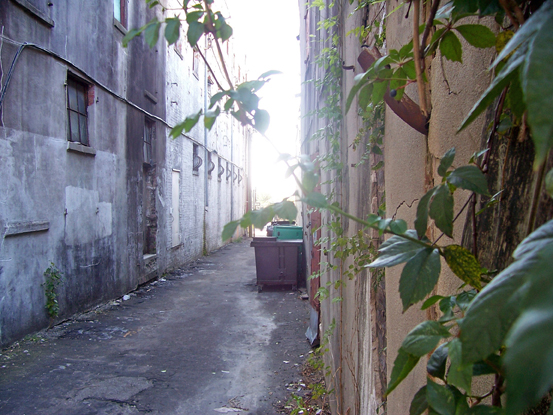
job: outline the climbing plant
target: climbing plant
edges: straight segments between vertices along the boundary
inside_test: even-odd
[[[435,320],[425,321],[413,328],[404,340],[394,361],[387,393],[391,393],[409,374],[423,356],[429,355],[427,366],[428,382],[413,396],[410,415],[428,414],[519,414],[536,405],[553,386],[553,281],[549,264],[553,251],[553,220],[533,230],[535,206],[529,206],[531,225],[527,236],[514,252],[512,264],[494,273],[481,267],[474,253],[457,244],[442,245],[427,238],[428,229],[432,224],[445,235],[451,236],[460,212],[454,213],[454,198],[458,189],[473,192],[472,198],[487,197],[492,204],[495,198],[489,194],[486,175],[489,147],[474,155],[467,165],[452,168],[456,153],[453,147],[441,159],[437,172],[442,180],[419,199],[413,230],[403,219],[385,218],[375,212],[364,218],[355,217],[315,189],[319,180],[314,163],[307,157],[281,156],[297,180],[302,201],[314,208],[328,210],[342,220],[353,220],[365,227],[391,236],[380,246],[378,258],[366,266],[372,268],[390,267],[404,264],[398,288],[404,311],[422,301],[422,309],[438,306],[441,315]],[[345,100],[346,111],[359,104],[360,112],[383,105],[388,96],[399,102],[404,98],[406,85],[416,84],[421,114],[427,122],[431,116],[425,84],[427,77],[426,63],[437,51],[448,61],[463,63],[462,37],[473,48],[497,47],[498,54],[490,69],[494,75],[491,84],[477,101],[458,129],[463,130],[494,103],[494,119],[491,128],[493,134],[510,125],[529,129],[535,149],[534,166],[540,179],[534,191],[540,193],[544,187],[551,193],[553,172],[545,173],[545,162],[553,144],[552,68],[553,64],[553,1],[472,0],[454,0],[446,4],[436,0],[432,3],[426,23],[419,24],[421,0],[412,0],[413,37],[410,42],[375,59],[368,69],[355,77],[355,84]],[[259,100],[256,93],[274,73],[268,72],[257,79],[240,85],[223,86],[217,81],[220,91],[212,97],[209,113],[195,113],[172,130],[174,136],[191,129],[203,114],[205,127],[210,128],[219,113],[228,111],[243,124],[251,125],[263,134],[270,120],[268,114],[258,107]],[[182,7],[189,45],[195,46],[203,35],[212,36],[216,45],[229,39],[232,32],[221,13],[212,11],[211,1],[185,1]],[[298,213],[292,202],[286,200],[258,211],[247,212],[244,217],[225,226],[223,238],[231,237],[238,226],[264,226],[273,216],[294,219]],[[180,33],[181,17],[170,17],[161,22],[156,19],[141,28],[128,33],[126,40],[143,33],[150,46],[156,43],[162,26],[168,43],[175,42]],[[441,276],[441,258],[459,279],[460,288],[451,296],[429,296]],[[472,378],[487,374],[495,375],[495,381],[488,392],[479,395],[472,392]],[[493,16],[502,27],[498,35],[482,24],[465,23],[469,16]],[[160,5],[157,1],[145,0],[151,6]],[[320,7],[325,3],[319,0],[311,4]],[[483,403],[490,396],[492,406]],[[358,2],[361,9],[369,3]]]

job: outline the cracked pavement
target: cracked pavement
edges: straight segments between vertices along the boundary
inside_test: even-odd
[[[300,379],[300,368],[311,348],[304,334],[309,321],[308,304],[288,287],[257,292],[254,255],[254,249],[249,247],[250,239],[229,245],[140,288],[121,299],[105,304],[62,323],[47,331],[36,333],[2,351],[0,357],[0,413],[6,415],[60,414],[77,415],[99,414],[128,415],[138,414],[197,415],[225,413],[269,415],[278,413],[289,397],[287,385]]]

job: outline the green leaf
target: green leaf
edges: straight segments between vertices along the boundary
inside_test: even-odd
[[[123,47],[127,47],[129,42],[134,38],[138,36],[142,33],[143,29],[144,28],[139,28],[141,29],[133,29],[129,30],[122,40],[122,43]]]
[[[144,30],[144,36],[147,43],[150,47],[151,48],[153,48],[156,44],[159,38],[159,33],[161,25],[160,21],[155,20],[157,21],[151,22],[149,23]]]
[[[198,44],[197,43],[203,34],[204,32],[204,24],[200,22],[196,21],[190,21],[189,24],[187,32],[187,36],[189,44],[193,47],[194,47]]]
[[[379,257],[367,267],[390,267],[407,261],[417,254],[419,252],[426,249],[423,245],[406,239],[400,236],[394,235],[384,242],[379,249]],[[407,230],[406,234],[412,237],[416,237],[414,230]]]
[[[430,407],[432,407],[438,414],[443,415],[455,415],[455,411],[456,407],[455,398],[453,392],[445,386],[437,384],[428,378],[427,385],[427,401]]]
[[[367,83],[367,79],[370,69],[366,73],[359,74],[354,77],[354,84],[350,91],[346,100],[346,114],[348,113],[352,103],[354,99],[357,94]]]
[[[408,353],[404,350],[400,348],[394,363],[386,393],[388,395],[403,381],[416,365],[419,361],[419,357],[414,356]]]
[[[388,83],[389,82],[386,81],[382,82],[375,82],[373,87],[372,96],[372,101],[373,105],[376,105],[382,101],[386,92],[387,92],[388,87]]]
[[[425,50],[425,52],[427,56],[435,52],[439,44],[439,41],[445,32],[450,30],[444,27],[437,30],[436,31],[432,37],[430,42],[428,46]]]
[[[553,221],[549,221],[534,231],[520,243],[513,254],[514,259],[520,260],[533,255],[542,247],[549,244],[553,241]]]
[[[176,138],[180,136],[183,130],[187,133],[198,123],[201,113],[202,115],[202,109],[195,114],[186,117],[184,121],[178,124],[171,130],[170,135],[172,138]]]
[[[205,113],[204,120],[204,126],[210,131],[220,113],[221,112],[219,106],[217,106],[214,110],[210,110]]]
[[[498,373],[498,371],[503,365],[501,359],[501,357],[495,354],[491,354],[493,355],[488,356],[485,360],[479,361],[473,364],[473,377]]]
[[[511,110],[517,119],[521,119],[526,111],[526,105],[524,101],[524,97],[520,81],[518,77],[514,77],[511,82],[506,98],[506,103],[507,107]]]
[[[296,205],[290,201],[284,201],[279,203],[275,204],[274,209],[275,214],[279,216],[280,218],[292,221],[296,220],[298,212]]]
[[[501,6],[498,0],[478,0],[479,8],[479,15],[480,17],[490,15],[496,15],[500,13],[504,14],[504,10]]]
[[[505,413],[504,409],[500,407],[489,406],[483,405],[477,405],[472,407],[471,406],[469,414],[472,415],[504,415]]]
[[[449,31],[445,33],[440,42],[439,47],[440,51],[445,58],[451,61],[456,62],[462,62],[462,46],[457,36],[453,32]]]
[[[364,112],[367,108],[367,107],[371,102],[372,97],[373,85],[372,83],[366,85],[360,90],[359,95],[359,106]]]
[[[265,72],[257,78],[260,80],[265,80],[270,77],[274,75],[282,74],[282,72],[277,70],[272,70]]]
[[[255,111],[254,118],[254,126],[260,133],[264,134],[267,130],[269,126],[270,121],[270,117],[269,113],[265,110],[260,109],[256,109]]]
[[[547,28],[547,22],[553,14],[553,3],[549,1],[543,3],[543,5],[524,23],[507,44],[501,51],[491,66],[491,68],[496,66],[520,46],[535,37],[537,32],[544,26]]]
[[[421,307],[421,310],[425,310],[436,303],[437,302],[444,298],[446,298],[440,295],[435,295],[433,296],[432,296],[425,301]]]
[[[532,131],[532,137],[535,147],[534,168],[540,166],[545,160],[549,151],[553,146],[553,120],[551,116],[553,109],[551,98],[553,94],[553,81],[551,77],[551,71],[553,67],[553,13],[550,13],[549,17],[537,32],[533,41],[530,45],[526,61],[521,72],[521,84],[524,95],[528,113],[528,122]]]
[[[493,279],[474,299],[460,324],[461,329],[459,337],[463,343],[463,362],[468,363],[482,360],[500,348],[504,343],[505,337],[511,326],[518,317],[525,307],[536,307],[543,303],[550,304],[550,296],[553,289],[553,282],[550,263],[553,256],[553,221],[549,221],[530,235],[519,245],[514,255],[517,260]]]
[[[427,371],[431,376],[442,379],[445,379],[446,364],[448,355],[448,343],[443,343],[436,348],[428,360],[427,365]]]
[[[476,295],[476,291],[474,290],[469,290],[471,291],[466,291],[461,293],[456,296],[455,297],[455,302],[460,309],[461,311],[465,312],[468,308]]]
[[[213,95],[210,100],[210,104],[209,108],[211,108],[220,100],[226,95],[226,92],[222,91]]]
[[[234,234],[240,222],[241,221],[237,220],[228,223],[224,226],[222,236],[222,240],[225,241],[231,238]]]
[[[448,354],[451,362],[447,377],[448,384],[464,389],[470,395],[473,369],[471,364],[462,364],[462,345],[458,338],[454,338],[448,345]]]
[[[514,78],[518,76],[519,68],[524,62],[526,58],[526,50],[523,48],[517,50],[500,72],[496,76],[490,85],[475,104],[463,121],[457,132],[461,131],[469,125],[500,95],[503,90]]]
[[[438,321],[443,322],[447,322],[452,320],[456,318],[455,317],[453,313],[453,309],[455,305],[455,302],[453,297],[451,295],[440,300],[439,305],[440,311],[444,314],[440,317]]]
[[[190,23],[198,22],[204,14],[204,11],[200,9],[201,10],[196,11],[188,12],[186,16],[186,19],[187,23],[192,24]]]
[[[448,245],[443,250],[445,259],[448,265],[455,275],[459,277],[462,281],[479,290],[481,290],[481,277],[482,269],[478,261],[470,251],[463,247],[458,245]]]
[[[394,220],[390,222],[389,227],[392,232],[399,235],[404,234],[407,230],[408,229],[407,224],[404,220],[400,219],[398,220]]]
[[[508,348],[504,358],[507,384],[507,415],[513,415],[521,413],[538,403],[541,399],[553,386],[553,307],[553,296],[551,296],[548,304],[538,308],[533,308],[524,312],[513,326],[506,341]]]
[[[225,111],[229,111],[233,106],[235,101],[234,99],[230,98],[225,102],[224,109]]]
[[[447,171],[451,166],[454,160],[455,156],[455,148],[453,147],[446,152],[442,158],[440,162],[440,164],[437,171],[439,175],[443,177],[446,175]]]
[[[428,408],[428,404],[426,398],[426,386],[423,386],[414,396],[411,402],[409,413],[409,415],[420,415],[424,413]]]
[[[233,30],[231,26],[230,26],[225,22],[224,21],[219,30],[217,30],[217,37],[219,37],[223,42],[228,40],[232,35],[233,34]]]
[[[410,60],[410,61],[405,62],[401,68],[404,72],[407,78],[412,79],[416,79],[416,72],[414,60]]]
[[[257,229],[261,229],[268,223],[272,220],[275,215],[274,208],[273,204],[258,210],[251,211],[252,223]]]
[[[474,165],[467,165],[459,167],[451,172],[451,173],[447,178],[447,182],[456,187],[475,192],[484,195],[489,196],[487,178],[478,167]]]
[[[452,238],[453,230],[453,197],[447,185],[440,185],[435,188],[434,194],[431,203],[430,201],[429,215],[434,221],[437,227],[448,236]]]
[[[179,39],[180,33],[180,27],[181,23],[179,17],[174,17],[172,18],[167,18],[165,22],[166,24],[165,33],[165,37],[169,45],[175,43]]]
[[[407,310],[410,306],[424,299],[432,290],[435,286],[438,280],[441,268],[439,250],[430,248],[424,248],[416,253],[407,263],[402,271],[399,284],[399,291],[403,306],[403,311]]]
[[[328,205],[328,203],[325,196],[320,193],[316,192],[312,192],[307,194],[303,200],[304,201],[309,205],[313,207],[320,208],[326,208]]]
[[[436,321],[429,320],[421,323],[411,330],[402,343],[401,348],[408,353],[414,356],[421,357],[432,351],[438,344],[441,339],[449,337],[450,335],[449,331],[442,325]]]
[[[305,189],[308,193],[313,191],[317,185],[319,181],[319,175],[313,172],[305,172],[303,175],[302,180],[302,184]]]
[[[436,188],[432,188],[423,196],[419,202],[417,207],[416,218],[414,224],[417,234],[419,238],[423,238],[426,233],[428,225],[428,217],[429,205],[430,201],[434,194]]]
[[[545,179],[545,189],[548,195],[553,198],[553,169],[552,169],[546,174]]]
[[[399,57],[402,59],[408,58],[413,50],[413,41],[411,40],[410,42],[402,46],[400,50],[399,51]]]
[[[480,48],[487,48],[495,46],[496,38],[492,31],[487,27],[483,25],[477,24],[467,24],[465,25],[461,25],[454,28],[456,30],[462,35],[469,44],[475,47]]]

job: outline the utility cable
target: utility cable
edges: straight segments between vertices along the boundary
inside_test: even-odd
[[[146,115],[148,117],[156,120],[160,122],[170,129],[174,129],[167,121],[156,115],[150,113],[136,104],[99,82],[85,71],[80,68],[75,64],[57,53],[36,44],[28,42],[21,43],[0,34],[0,38],[17,45],[20,45],[13,59],[0,95],[0,110],[1,108],[15,67],[19,57],[25,48],[32,48],[47,54],[64,63],[83,74],[96,85],[117,99],[123,102]],[[181,132],[181,135],[196,144],[207,149],[206,146],[193,138]],[[238,167],[235,163],[223,157],[221,158]]]

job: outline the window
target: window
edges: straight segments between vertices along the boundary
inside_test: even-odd
[[[153,165],[154,163],[154,159],[153,146],[155,138],[155,122],[146,118],[144,127],[143,148],[143,163]]]
[[[113,0],[114,6],[114,17],[125,29],[127,26],[127,0]]]
[[[68,120],[68,140],[72,142],[76,142],[86,146],[90,145],[89,144],[87,122],[88,124],[87,113],[89,86],[86,84],[72,77],[68,77],[67,82],[67,98]]]
[[[199,79],[199,71],[200,59],[199,52],[196,47],[195,49],[194,47],[193,54],[193,59],[192,68],[194,76],[198,79]]]

